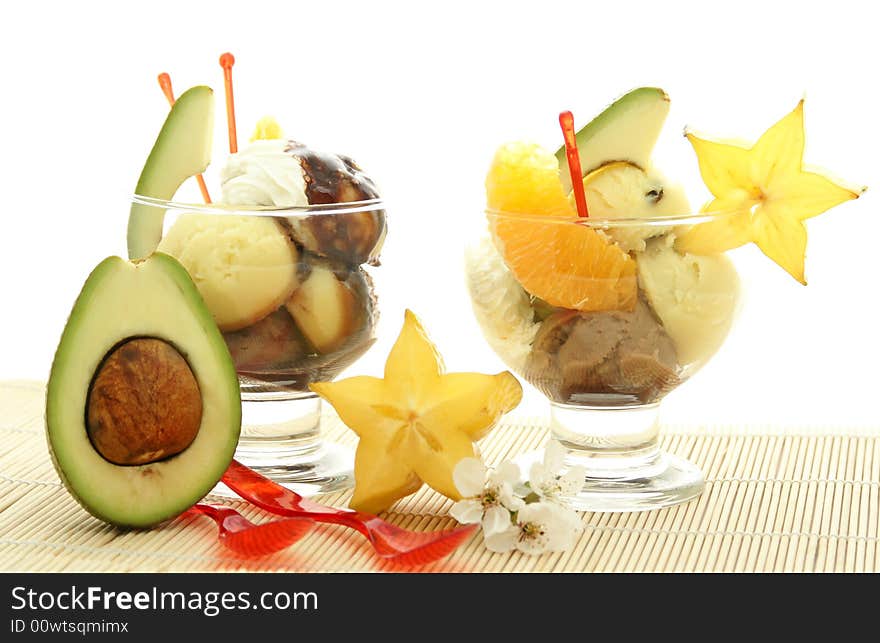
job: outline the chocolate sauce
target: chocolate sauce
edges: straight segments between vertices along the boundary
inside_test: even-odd
[[[306,250],[321,257],[328,257],[352,265],[367,263],[375,266],[379,264],[378,255],[386,233],[386,223],[384,210],[366,210],[339,214],[325,214],[317,213],[300,219],[291,218],[288,223],[294,241]],[[380,196],[373,182],[350,157],[319,152],[295,141],[288,141],[284,151],[295,157],[301,164],[306,185],[306,195],[310,205],[345,203],[375,199]]]
[[[293,154],[300,162],[303,168],[306,185],[306,194],[310,204],[326,204],[358,201],[379,198],[378,190],[373,182],[350,157],[320,152],[295,141],[289,141],[284,152]]]

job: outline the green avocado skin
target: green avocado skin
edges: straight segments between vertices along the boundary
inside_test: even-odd
[[[580,154],[582,171],[584,176],[592,169],[612,161],[629,161],[644,169],[649,159],[650,154],[665,121],[669,106],[669,98],[664,90],[654,87],[641,87],[631,91],[616,100],[576,133],[576,143]],[[572,190],[565,146],[561,145],[556,152],[561,178],[566,191]],[[594,142],[601,137],[608,138],[594,150]]]
[[[188,273],[173,257],[157,252],[137,265],[115,256],[105,259],[91,272],[74,304],[57,349],[48,380],[46,398],[46,436],[49,454],[58,476],[73,498],[89,513],[103,521],[124,528],[147,528],[177,516],[203,497],[217,484],[233,457],[241,426],[241,405],[238,378],[226,344]],[[115,465],[104,460],[91,445],[86,429],[84,403],[94,372],[81,376],[79,363],[100,364],[109,349],[125,339],[89,335],[89,324],[98,319],[104,324],[140,329],[128,337],[156,336],[174,345],[187,359],[203,394],[219,401],[208,414],[205,410],[196,441],[180,454],[148,465]],[[174,302],[169,309],[177,311],[176,323],[167,320],[131,319],[129,309],[138,301],[159,294]],[[138,489],[154,484],[161,486],[140,503],[135,503],[126,490],[136,480]],[[127,293],[109,301],[104,291]],[[148,270],[148,278],[136,278],[134,270]],[[145,471],[148,482],[138,479],[138,471]],[[175,326],[186,329],[175,335]],[[202,431],[210,438],[200,441]],[[181,315],[189,315],[189,319],[181,322]],[[198,444],[197,452],[189,453]]]

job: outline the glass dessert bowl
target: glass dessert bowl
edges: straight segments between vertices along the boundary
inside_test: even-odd
[[[239,378],[242,407],[241,433],[235,456],[245,464],[304,494],[333,491],[353,485],[353,451],[320,440],[321,400],[309,389],[312,382],[332,380],[374,344],[378,309],[368,266],[377,267],[387,228],[384,209],[375,183],[351,157],[314,149],[285,135],[279,123],[269,115],[258,120],[248,143],[239,150],[232,87],[233,56],[226,52],[218,60],[224,71],[229,155],[219,163],[219,201],[213,201],[204,174],[212,160],[214,97],[210,87],[194,86],[175,99],[168,73],[157,77],[171,109],[140,174],[130,211],[127,235],[129,259],[143,261],[155,252],[171,255],[187,271],[221,333]],[[179,187],[194,176],[206,205],[173,202]]]
[[[468,249],[466,267],[473,308],[487,342],[512,370],[544,394],[551,403],[551,435],[567,449],[566,465],[584,467],[586,474],[582,490],[568,499],[576,509],[598,511],[630,511],[662,507],[691,499],[703,489],[703,474],[694,464],[659,449],[658,411],[661,400],[705,365],[726,339],[739,307],[740,282],[733,264],[726,254],[696,255],[676,250],[677,234],[696,224],[722,220],[733,213],[666,215],[654,217],[579,218],[487,210],[490,235]],[[540,453],[523,457],[526,468]],[[537,298],[526,286],[545,295]]]
[[[485,181],[489,237],[468,252],[467,271],[473,309],[489,343],[509,366],[551,400],[551,433],[567,450],[567,465],[583,467],[584,485],[569,497],[574,508],[598,511],[635,511],[672,505],[696,497],[703,488],[703,474],[692,463],[659,450],[657,412],[661,399],[696,373],[724,343],[737,313],[741,281],[727,252],[751,244],[804,286],[807,231],[803,221],[859,196],[865,190],[804,168],[803,100],[751,145],[702,138],[686,128],[703,184],[701,206],[692,208],[686,164],[672,164],[680,178],[671,179],[658,169],[653,151],[669,110],[669,97],[662,89],[643,86],[624,95],[575,133],[573,113],[559,113],[564,144],[554,152],[534,142],[509,142],[497,149]]]
[[[164,217],[163,234],[156,250],[175,257],[188,271],[219,327],[239,375],[242,400],[242,432],[235,458],[280,482],[306,493],[324,492],[352,486],[353,452],[321,439],[321,401],[309,388],[311,382],[332,380],[365,353],[374,342],[379,307],[371,278],[385,234],[385,213],[380,198],[292,207],[184,204],[138,196],[133,197],[132,219]]]

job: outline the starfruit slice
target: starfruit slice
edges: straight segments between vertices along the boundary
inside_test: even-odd
[[[406,311],[403,328],[386,361],[384,378],[362,376],[310,385],[313,391],[333,405],[343,422],[360,437],[355,462],[355,488],[350,507],[374,514],[387,509],[396,501],[418,490],[424,482],[437,491],[455,500],[460,497],[452,478],[453,467],[463,458],[475,456],[474,442],[485,436],[503,415],[518,405],[522,396],[522,387],[510,372],[489,375],[478,373],[446,373],[441,357],[414,313]]]
[[[858,198],[865,188],[849,188],[818,172],[806,170],[802,161],[805,142],[803,111],[803,99],[795,109],[767,130],[751,148],[700,138],[691,132],[686,134],[697,155],[702,178],[715,198],[702,209],[707,212],[726,212],[712,220],[692,227],[680,233],[675,247],[683,253],[702,254],[716,254],[753,242],[768,256],[802,284],[806,284],[804,270],[807,235],[804,221],[848,200]]]

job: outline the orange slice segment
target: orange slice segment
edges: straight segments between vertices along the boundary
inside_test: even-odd
[[[490,229],[497,246],[511,271],[526,291],[554,306],[583,311],[633,310],[637,299],[636,262],[602,233],[576,221],[576,215],[564,193],[555,156],[537,145],[522,143],[512,143],[501,147],[497,152],[486,181],[488,208],[504,214],[489,213]],[[545,222],[540,219],[545,216],[554,218]],[[572,218],[563,222],[560,217]]]
[[[497,151],[486,179],[487,203],[489,209],[515,213],[560,216],[577,216],[565,194],[559,175],[559,165],[554,156],[537,144],[520,142],[505,144]]]

